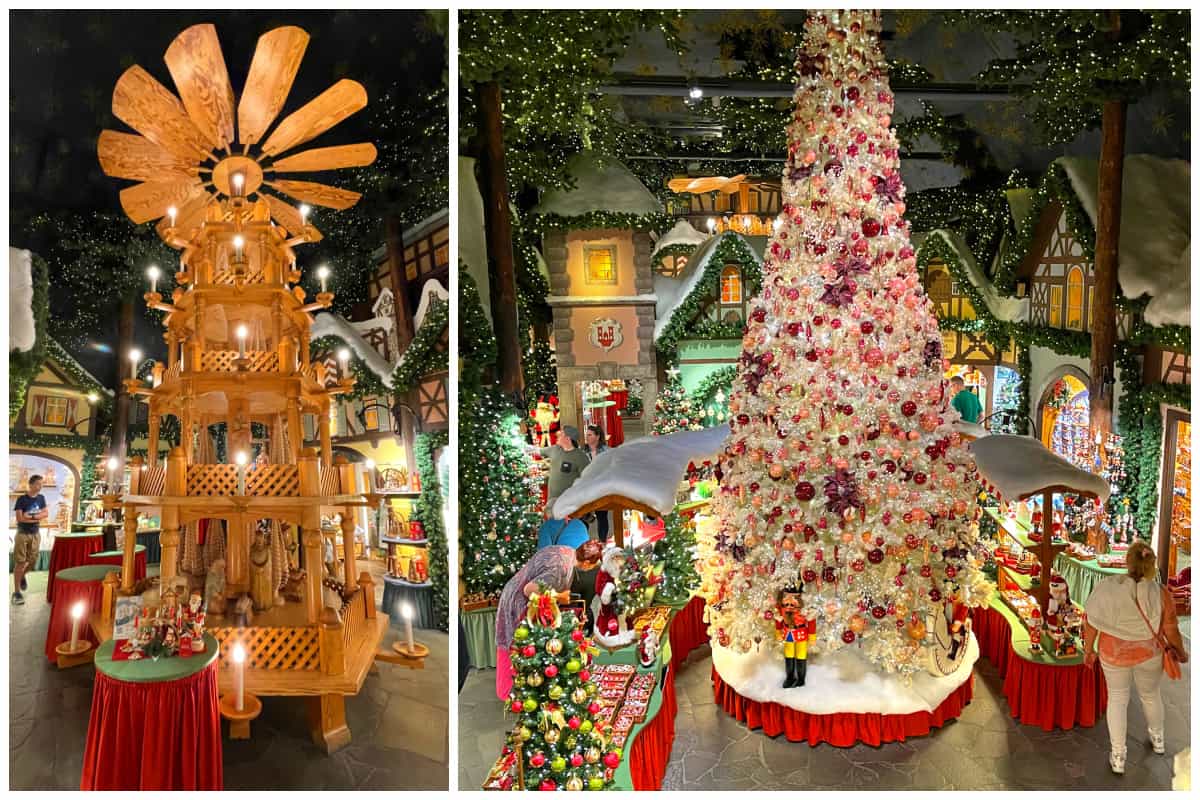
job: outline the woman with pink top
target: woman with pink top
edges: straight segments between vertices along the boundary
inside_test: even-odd
[[[1108,688],[1107,722],[1110,736],[1110,765],[1114,773],[1123,774],[1125,769],[1127,713],[1132,687],[1136,687],[1147,720],[1149,739],[1155,753],[1165,754],[1164,727],[1164,708],[1161,693],[1164,647],[1172,648],[1180,662],[1187,661],[1171,595],[1156,579],[1155,554],[1147,543],[1139,541],[1130,546],[1126,557],[1127,575],[1110,576],[1098,583],[1086,601],[1084,639],[1085,663],[1090,666],[1099,658]]]

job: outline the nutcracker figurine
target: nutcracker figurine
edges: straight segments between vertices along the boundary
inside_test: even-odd
[[[816,631],[815,620],[808,618],[803,612],[802,585],[793,585],[785,588],[780,592],[775,613],[776,638],[784,643],[784,653],[787,677],[781,687],[788,688],[801,687],[805,685],[808,643],[814,640]]]
[[[959,586],[948,581],[945,585],[945,594],[944,611],[951,640],[949,658],[952,662],[957,658],[960,651],[970,629],[967,606],[961,601],[961,592]]]

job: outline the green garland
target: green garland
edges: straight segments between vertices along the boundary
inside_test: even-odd
[[[490,323],[484,312],[482,302],[474,280],[468,273],[465,265],[460,262],[459,281],[459,355],[461,367],[460,382],[460,396],[470,392],[478,393],[481,389],[485,372],[493,367],[498,355],[498,345]]]
[[[45,360],[50,339],[47,333],[47,324],[49,317],[49,267],[44,258],[32,253],[31,266],[33,293],[31,303],[35,326],[35,340],[31,350],[23,352],[10,349],[9,360],[9,413],[10,421],[15,418],[24,405],[28,386],[38,374]]]
[[[697,249],[698,245],[682,243],[675,243],[662,248],[654,252],[653,257],[656,262],[661,262],[662,259],[669,256],[674,260],[681,256],[690,256]]]
[[[438,346],[449,324],[449,302],[433,298],[423,321],[392,375],[392,393],[397,396],[406,393],[417,385],[421,378],[429,374],[449,370],[448,352]]]
[[[653,213],[644,215],[625,212],[594,211],[582,215],[566,217],[555,214],[544,214],[534,215],[529,221],[529,230],[531,234],[540,236],[552,230],[567,231],[607,229],[628,229],[662,233],[667,231],[676,223],[677,219],[667,214]]]
[[[994,277],[994,282],[998,290],[1007,295],[1014,295],[1016,291],[1016,272],[1021,262],[1032,246],[1038,225],[1043,212],[1049,203],[1056,201],[1062,205],[1067,216],[1068,225],[1079,243],[1084,255],[1089,261],[1094,260],[1094,247],[1095,231],[1071,184],[1064,167],[1059,162],[1053,162],[1032,194],[1029,210],[1018,228],[1011,245],[1007,249]]]
[[[706,408],[709,401],[714,398],[718,390],[724,391],[727,398],[731,395],[732,384],[737,375],[737,367],[733,365],[728,365],[706,376],[691,394],[693,399],[701,409]]]
[[[443,522],[443,500],[433,453],[449,444],[449,431],[442,430],[418,435],[414,444],[414,453],[418,472],[421,482],[421,492],[410,517],[422,522],[428,542],[429,568],[429,578],[433,586],[433,614],[435,627],[446,632],[448,628],[449,609],[448,564],[448,548],[445,528]]]
[[[349,348],[350,356],[348,363],[350,374],[356,380],[352,391],[340,396],[345,400],[360,400],[366,397],[387,397],[390,393],[380,377],[358,355],[353,348]],[[339,344],[348,345],[341,337],[335,334],[330,334],[310,341],[310,359],[316,360],[337,349]]]
[[[34,449],[60,448],[74,450],[82,450],[84,454],[80,472],[79,497],[81,501],[91,498],[96,478],[96,474],[99,460],[106,448],[107,441],[90,437],[55,434],[48,434],[10,429],[9,434],[9,445]]]
[[[692,336],[709,339],[720,338],[742,338],[742,325],[735,326],[725,323],[698,320],[704,305],[719,296],[721,273],[728,263],[738,263],[742,268],[743,291],[744,296],[757,294],[762,280],[761,268],[754,253],[740,236],[726,232],[710,254],[703,275],[686,298],[674,311],[669,322],[655,343],[657,350],[663,353],[673,353],[682,339]]]

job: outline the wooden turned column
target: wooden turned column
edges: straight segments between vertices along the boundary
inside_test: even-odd
[[[160,578],[164,584],[176,574],[180,536],[180,513],[179,506],[174,504],[163,504],[162,511],[160,539],[161,551]],[[174,498],[184,498],[187,494],[187,477],[188,461],[183,447],[176,446],[172,448],[167,457],[164,496]],[[184,428],[186,442],[189,428]],[[185,412],[189,417],[191,412]]]
[[[355,514],[357,509],[351,506],[344,506],[341,524],[344,554],[344,578],[347,589],[355,584],[356,564],[354,545]],[[333,462],[339,471],[340,487],[340,494],[356,495],[358,491],[355,467],[343,456],[339,455]]]
[[[251,528],[257,521],[240,513],[231,516],[226,520],[227,530],[226,555],[226,586],[229,593],[250,592],[249,553],[252,534]]]
[[[135,564],[138,518],[139,514],[135,507],[127,507],[124,514],[124,542],[122,558],[122,571],[121,586],[124,591],[131,591],[135,582]]]
[[[311,498],[311,504],[303,507],[301,519],[301,542],[304,554],[304,568],[306,572],[306,622],[311,625],[317,624],[323,604],[322,595],[322,580],[323,568],[321,523],[319,499],[320,483],[316,451],[306,448],[298,458],[300,490],[301,498]]]
[[[364,571],[359,574],[358,583],[364,599],[365,619],[376,619],[376,613],[374,582],[369,572]]]
[[[153,403],[149,407],[148,430],[148,450],[147,459],[150,466],[157,466],[159,437],[161,419]]]
[[[329,414],[331,401],[327,400],[322,406],[318,421],[318,427],[320,440],[321,454],[321,463],[323,467],[328,467],[334,464],[332,455],[331,434],[331,423]],[[342,493],[346,493],[345,488]]]
[[[286,405],[288,441],[293,463],[299,463],[302,454],[304,437],[300,411],[300,401],[298,395],[289,395]],[[315,485],[319,488],[319,479]],[[319,491],[313,495],[318,495]]]
[[[115,616],[115,603],[120,581],[117,572],[111,571],[106,573],[102,583],[102,606],[100,610],[100,617],[103,622],[111,626]]]

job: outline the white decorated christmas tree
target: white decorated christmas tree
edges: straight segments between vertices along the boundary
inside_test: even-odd
[[[689,397],[680,378],[679,369],[671,368],[668,372],[668,382],[655,401],[655,417],[652,435],[663,435],[685,430],[699,430],[703,428],[701,417],[702,410],[699,405]]]
[[[783,185],[784,205],[777,231],[767,247],[762,292],[753,302],[730,406],[731,434],[719,466],[720,487],[714,503],[720,526],[702,554],[713,643],[741,652],[774,645],[776,596],[786,586],[803,583],[805,608],[816,620],[815,654],[853,646],[886,671],[912,672],[926,667],[927,625],[942,614],[948,594],[957,588],[968,605],[981,602],[989,590],[968,551],[977,534],[976,473],[972,458],[950,423],[959,417],[949,405],[938,322],[919,280],[907,225],[896,138],[890,129],[893,101],[878,38],[881,19],[876,11],[811,13],[796,63],[797,85]]]

